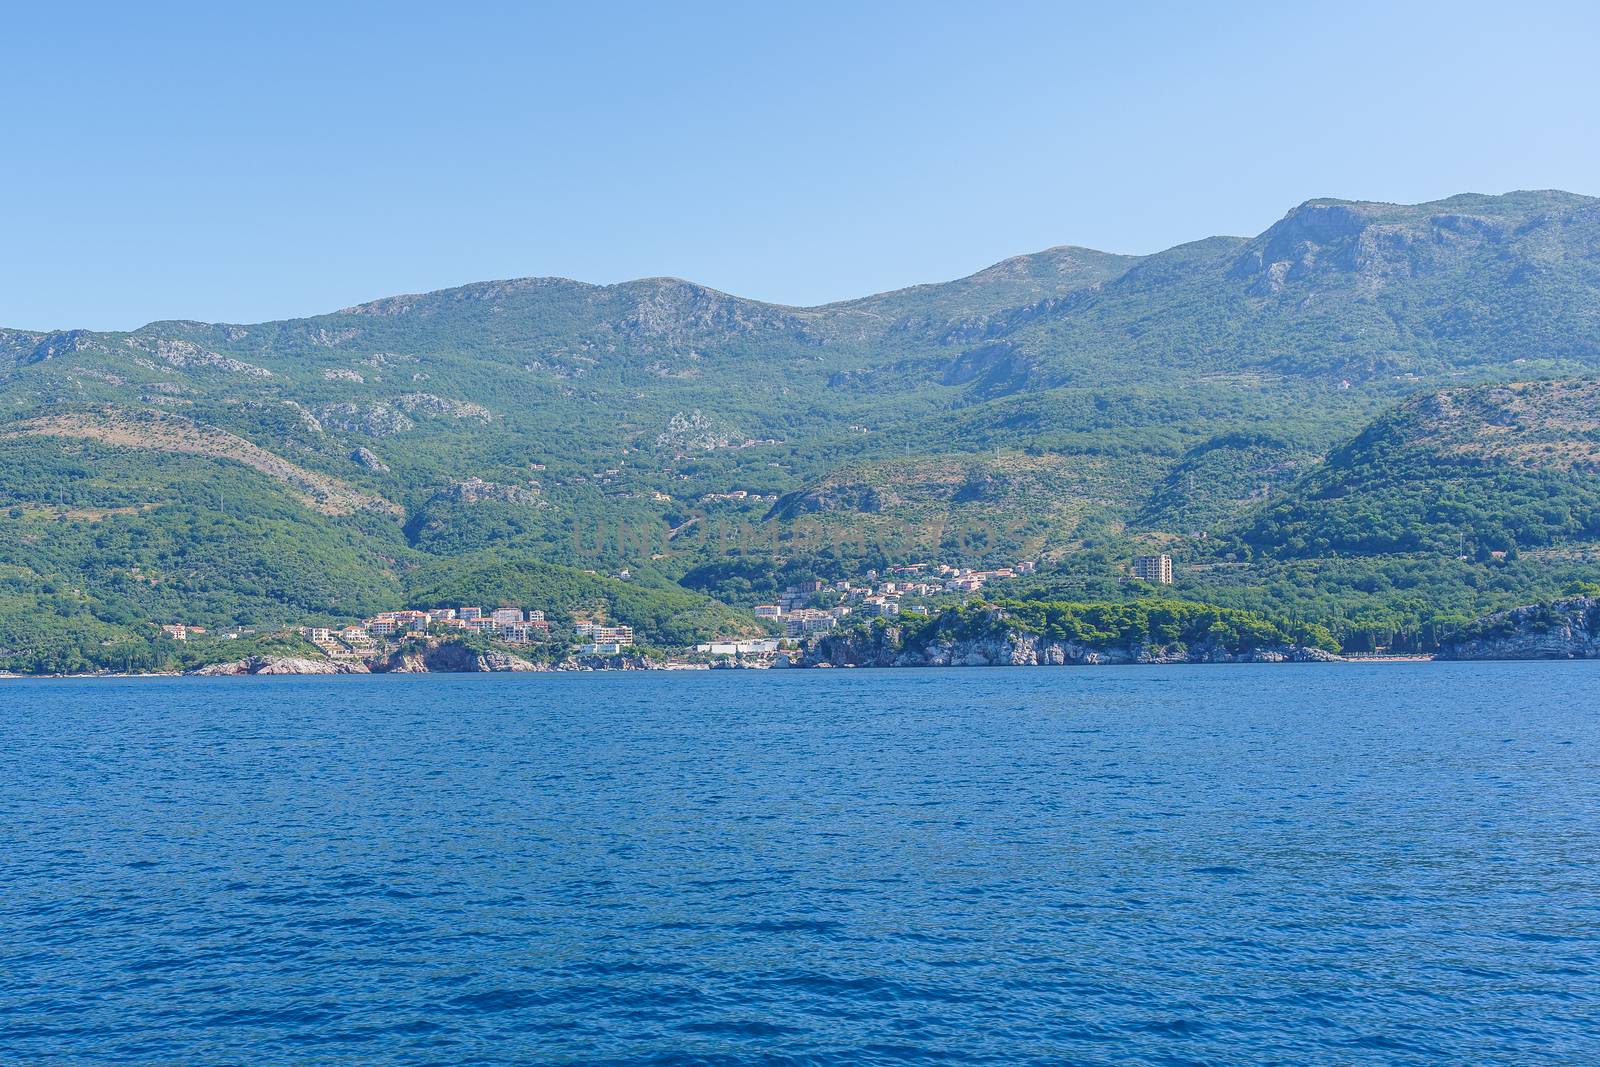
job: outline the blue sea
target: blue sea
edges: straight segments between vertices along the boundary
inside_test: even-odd
[[[1593,1064],[1600,1061],[1600,663],[897,670],[0,681],[0,1064]]]

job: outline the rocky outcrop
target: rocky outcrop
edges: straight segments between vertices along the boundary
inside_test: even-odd
[[[667,426],[656,438],[657,447],[671,448],[681,452],[710,451],[731,446],[734,442],[734,434],[727,427],[705,415],[699,410],[694,410],[690,415],[679,411],[669,419]]]
[[[615,318],[605,324],[608,329],[647,350],[678,354],[697,359],[696,347],[710,339],[730,336],[786,339],[802,343],[817,343],[809,331],[808,316],[802,312],[738,298],[689,282],[673,278],[648,278],[609,287]]]
[[[19,331],[4,331],[5,336],[1,340],[15,352],[18,365],[25,366],[44,362],[61,355],[89,351],[106,351],[105,345],[89,331],[79,329],[41,335],[24,333]]]
[[[1497,212],[1494,202],[1466,195],[1427,207],[1452,207],[1430,214],[1386,204],[1315,200],[1302,204],[1248,244],[1232,266],[1232,277],[1251,280],[1250,291],[1257,296],[1272,296],[1300,286],[1351,284],[1370,293],[1392,282],[1464,267],[1472,258],[1506,249],[1518,240],[1524,241],[1549,220],[1535,219],[1518,226]],[[1486,213],[1465,209],[1479,207]]]
[[[1069,641],[1046,641],[1037,635],[1016,631],[993,636],[952,640],[937,640],[924,645],[903,645],[896,627],[869,632],[855,631],[818,638],[800,657],[794,666],[812,667],[821,665],[887,667],[974,666],[1045,666],[1130,664],[1330,662],[1341,658],[1321,649],[1297,645],[1236,649],[1208,645],[1172,646],[1093,647]]]
[[[415,429],[417,424],[413,416],[427,418],[469,419],[486,424],[494,418],[493,413],[481,405],[425,393],[410,393],[391,400],[382,400],[363,405],[352,402],[326,404],[317,409],[316,415],[323,426],[345,433],[355,433],[380,438],[406,433]]]
[[[236,661],[214,664],[188,672],[197,676],[292,675],[368,674],[368,666],[358,661],[348,660],[317,659],[301,657],[253,655]]]
[[[495,672],[528,672],[542,669],[534,663],[508,653],[491,651],[478,655],[475,667],[476,671]]]
[[[402,395],[395,402],[396,407],[411,415],[457,419],[472,419],[486,424],[494,418],[493,413],[481,404],[419,392]]]
[[[942,383],[948,385],[961,385],[977,382],[977,392],[983,395],[999,395],[1017,390],[1027,383],[1037,370],[1036,362],[1011,341],[998,341],[963,352],[947,366],[941,378]]]
[[[433,500],[462,504],[473,504],[489,501],[529,505],[539,503],[540,490],[537,482],[531,482],[527,485],[510,485],[488,482],[474,476],[444,488],[434,495]]]
[[[803,515],[825,512],[857,512],[865,514],[878,514],[884,510],[884,498],[878,487],[862,482],[833,483],[807,490],[798,490],[781,496],[768,512],[762,521],[777,519],[793,519]]]
[[[160,337],[131,336],[124,342],[131,348],[157,356],[174,368],[185,369],[206,368],[254,378],[272,378],[271,371],[206,349],[189,341]]]
[[[389,403],[380,402],[365,406],[349,402],[323,405],[317,410],[316,417],[322,426],[344,433],[358,433],[373,437],[388,437],[415,429],[416,423]]]
[[[369,662],[370,670],[380,673],[454,673],[535,671],[543,669],[530,661],[499,651],[479,652],[458,641],[446,640],[430,640],[407,645],[386,657]]]
[[[1435,658],[1444,660],[1592,659],[1600,657],[1600,597],[1578,597],[1544,604],[1521,607],[1486,616],[1443,644]]]

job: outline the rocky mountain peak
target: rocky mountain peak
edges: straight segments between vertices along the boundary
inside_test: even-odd
[[[740,335],[772,331],[803,337],[807,325],[804,319],[789,309],[732,296],[714,289],[679,279],[662,277],[642,279],[612,287],[624,297],[621,319],[615,325],[621,331],[671,341],[692,342],[698,337],[714,333],[732,333]]]
[[[1571,248],[1588,246],[1600,228],[1600,200],[1562,192],[1518,192],[1497,196],[1462,194],[1435,202],[1411,205],[1321,199],[1306,201],[1248,244],[1234,262],[1232,277],[1248,280],[1253,295],[1271,296],[1313,279],[1338,285],[1356,283],[1358,290],[1372,292],[1397,279],[1444,272],[1463,266],[1467,257],[1489,248],[1526,262],[1560,260]]]
[[[465,306],[488,305],[535,296],[550,290],[582,290],[596,288],[569,279],[554,277],[527,277],[478,282],[443,290],[391,296],[341,309],[335,314],[383,317],[413,317],[437,314]]]

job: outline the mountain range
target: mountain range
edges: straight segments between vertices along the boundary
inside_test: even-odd
[[[673,278],[598,286],[554,278],[505,280],[382,299],[312,318],[243,325],[169,320],[128,332],[0,329],[0,664],[78,666],[171,620],[214,625],[344,619],[405,602],[517,598],[633,619],[665,643],[755,625],[743,609],[788,579],[933,558],[962,564],[1041,559],[1039,582],[1056,591],[1107,586],[1130,553],[1161,545],[1211,600],[1312,614],[1339,634],[1365,626],[1422,627],[1432,616],[1395,593],[1394,574],[1421,570],[1440,610],[1489,610],[1506,597],[1592,573],[1600,360],[1600,200],[1563,192],[1522,192],[1404,205],[1313,199],[1254,238],[1214,237],[1141,258],[1065,246],[1007,260],[968,277],[807,309],[750,301]],[[1271,587],[1321,560],[1346,579],[1317,600]]]

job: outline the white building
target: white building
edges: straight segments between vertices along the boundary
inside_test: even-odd
[[[785,621],[785,635],[791,637],[822,631],[833,630],[838,624],[838,618],[828,612],[812,609],[800,609],[789,615]]]
[[[630,626],[604,626],[586,620],[575,623],[575,629],[579,636],[586,637],[597,643],[615,643],[625,647],[635,644],[634,631]]]
[[[1159,584],[1172,584],[1173,580],[1172,562],[1170,556],[1163,554],[1135,557],[1133,564],[1134,578]]]
[[[776,652],[778,647],[777,638],[732,641],[717,641],[695,645],[696,652],[714,655],[743,655]]]

